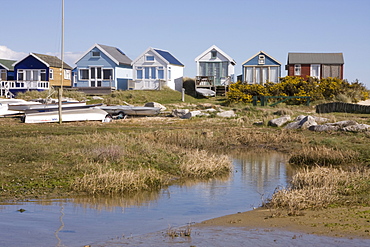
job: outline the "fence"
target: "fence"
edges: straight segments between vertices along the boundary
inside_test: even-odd
[[[361,105],[349,103],[337,102],[331,102],[333,103],[329,103],[321,104],[316,106],[316,113],[322,113],[339,112],[352,113],[356,113],[369,114],[370,112],[370,106],[366,105]]]

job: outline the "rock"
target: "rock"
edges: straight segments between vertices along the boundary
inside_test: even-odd
[[[172,116],[181,118],[185,115],[190,112],[188,109],[174,109],[173,111],[172,109],[172,114],[171,114]]]
[[[198,110],[199,111],[192,111],[187,113],[180,118],[184,119],[189,119],[196,116],[209,116],[209,114],[202,112]]]
[[[308,128],[311,131],[321,132],[322,131],[335,131],[339,130],[339,126],[327,125],[313,125]]]
[[[279,118],[273,119],[268,122],[268,126],[276,127],[280,127],[281,126],[292,119],[291,118],[289,115],[285,115],[287,116],[283,116]]]
[[[328,123],[328,125],[340,126],[338,127],[342,128],[353,125],[357,125],[358,123],[356,121],[350,120],[344,120],[346,121],[341,121],[333,123]]]
[[[293,121],[295,122],[288,123],[285,127],[285,129],[299,129],[300,127],[299,123],[301,122],[299,121]]]
[[[300,121],[306,117],[305,115],[300,115],[296,117],[295,120],[296,121]]]
[[[329,119],[326,118],[313,116],[313,117],[317,123],[323,123],[328,121]]]
[[[355,124],[357,125],[353,125],[347,126],[341,129],[341,130],[351,132],[361,132],[370,130],[370,125],[364,124]]]
[[[222,117],[228,118],[235,117],[236,115],[234,111],[232,110],[228,110],[230,111],[223,111],[216,114],[217,116]]]
[[[301,129],[306,129],[313,125],[317,125],[316,121],[315,121],[314,117],[310,116],[307,116],[303,118],[299,123],[299,125]]]
[[[208,108],[210,109],[206,109],[203,111],[208,112],[216,112],[217,110],[213,108]]]
[[[161,111],[165,111],[167,108],[161,104],[156,102],[148,102],[143,106],[148,107],[156,107],[161,109]]]

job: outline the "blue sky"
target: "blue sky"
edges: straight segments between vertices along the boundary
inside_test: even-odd
[[[288,52],[341,52],[345,55],[344,78],[351,82],[357,79],[370,88],[370,13],[370,0],[213,0],[103,0],[65,0],[65,62],[74,67],[74,62],[95,43],[119,47],[132,61],[149,47],[168,50],[185,65],[184,76],[196,77],[195,58],[212,45],[216,45],[236,61],[235,72],[241,75],[241,63],[262,50],[282,63],[282,76],[286,75],[285,67]],[[2,33],[0,37],[0,58],[18,60],[31,52],[56,55],[60,57],[61,47],[61,0],[1,0]]]

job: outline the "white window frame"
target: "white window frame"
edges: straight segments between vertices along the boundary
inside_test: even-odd
[[[89,79],[90,73],[88,68],[82,68],[78,69],[78,80],[83,81],[88,81]],[[87,78],[82,78],[81,74],[85,69],[87,72]]]
[[[92,51],[91,53],[91,57],[96,58],[102,57],[101,56],[101,52],[99,51]],[[97,55],[98,54],[100,55]]]
[[[155,56],[153,55],[146,55],[145,57],[145,61],[148,62],[155,62]],[[147,58],[154,58],[152,60]]]
[[[54,70],[53,69],[49,69],[49,80],[54,80]]]
[[[265,64],[265,56],[263,55],[259,55],[258,62],[259,65],[261,65]]]
[[[64,70],[64,79],[69,80],[71,79],[71,71],[69,70]]]
[[[310,76],[312,77],[316,77],[314,78],[320,79],[320,75],[321,71],[320,72],[321,68],[321,65],[319,64],[311,64],[310,67]],[[315,75],[313,75],[314,68],[317,68],[317,76]]]
[[[109,80],[113,80],[113,68],[102,68],[102,76],[103,80],[107,81],[107,80],[111,81]],[[104,71],[110,71],[111,73],[110,78],[104,78]]]
[[[136,71],[135,75],[136,79],[141,80],[144,78],[143,67],[136,67]],[[141,71],[141,78],[138,78],[138,71]]]
[[[301,76],[301,64],[294,64],[294,76]]]

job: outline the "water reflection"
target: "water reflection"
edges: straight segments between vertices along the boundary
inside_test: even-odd
[[[278,153],[270,153],[254,152],[234,155],[233,163],[234,167],[233,173],[229,176],[201,181],[188,181],[158,191],[146,192],[129,196],[111,197],[81,197],[62,199],[30,201],[3,205],[0,209],[1,214],[0,229],[7,229],[0,232],[0,246],[81,246],[123,236],[138,235],[165,229],[170,225],[174,227],[224,215],[248,210],[261,204],[261,194],[271,194],[277,186],[285,186],[292,173],[285,166],[286,157]],[[19,207],[27,210],[23,214],[18,213]],[[17,240],[13,239],[14,233],[18,236]]]

